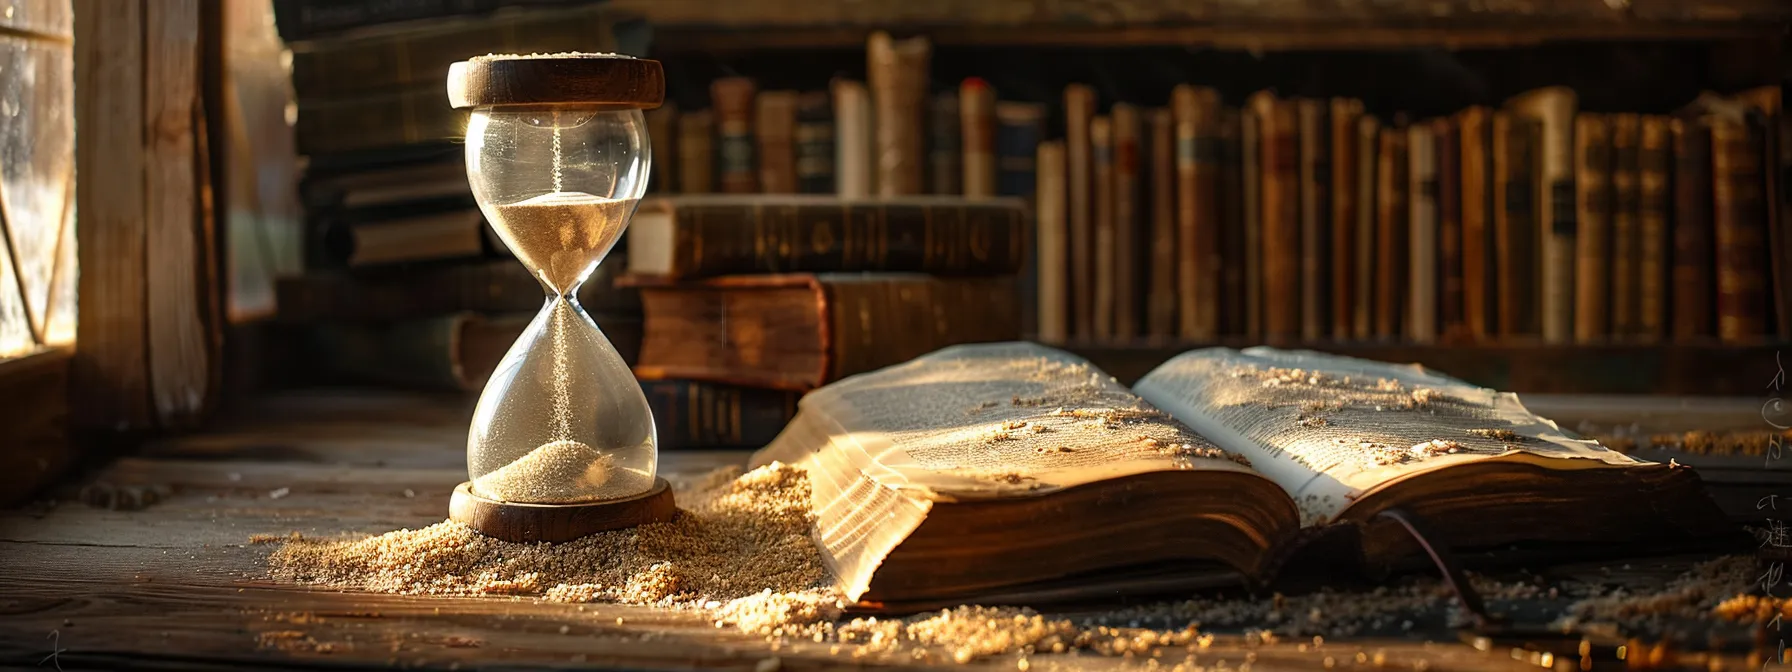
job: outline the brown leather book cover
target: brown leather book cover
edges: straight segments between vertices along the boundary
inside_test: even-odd
[[[678,192],[688,194],[710,193],[714,191],[714,119],[712,113],[706,109],[681,114],[677,120],[679,139],[677,143],[678,160]]]
[[[1243,193],[1241,111],[1227,106],[1221,110],[1219,131],[1220,157],[1220,258],[1220,312],[1218,328],[1221,334],[1236,335],[1245,333],[1247,313],[1245,303],[1247,282],[1245,276],[1249,269],[1246,263],[1245,204]]]
[[[937,195],[957,195],[962,193],[963,181],[962,173],[963,159],[962,106],[956,91],[948,91],[935,94],[928,99],[926,127],[926,142],[927,164],[926,171],[927,193]]]
[[[1330,149],[1329,278],[1329,311],[1331,318],[1330,333],[1335,340],[1348,340],[1353,334],[1355,303],[1360,298],[1355,295],[1355,249],[1357,213],[1357,144],[1357,124],[1363,112],[1362,101],[1353,99],[1335,98],[1330,101],[1329,130]]]
[[[1436,137],[1430,123],[1418,122],[1408,128],[1407,152],[1408,156],[1408,246],[1406,286],[1405,336],[1408,341],[1416,343],[1434,343],[1437,335],[1437,312],[1440,284],[1438,271],[1439,267],[1437,200],[1437,164]]]
[[[1309,98],[1297,100],[1300,210],[1300,257],[1301,337],[1308,342],[1319,342],[1328,334],[1330,323],[1328,282],[1330,277],[1330,195],[1331,170],[1328,107],[1327,101]]]
[[[1506,338],[1538,335],[1537,288],[1535,169],[1538,160],[1535,153],[1540,129],[1535,122],[1503,112],[1495,112],[1492,119],[1495,181],[1496,301],[1500,337]]]
[[[1673,199],[1674,203],[1671,310],[1674,340],[1681,342],[1698,342],[1714,336],[1714,271],[1711,134],[1707,122],[1697,118],[1675,118],[1670,124],[1674,147]]]
[[[816,194],[835,194],[837,188],[836,175],[837,149],[832,96],[828,91],[808,91],[799,95],[796,110],[795,155],[798,190],[803,193]]]
[[[1248,105],[1240,111],[1240,161],[1242,184],[1244,253],[1242,263],[1244,278],[1244,322],[1241,331],[1250,340],[1259,340],[1263,333],[1263,306],[1262,245],[1263,231],[1262,208],[1262,123],[1255,110]]]
[[[1768,267],[1766,217],[1763,190],[1762,159],[1763,153],[1761,131],[1747,120],[1718,115],[1711,118],[1716,292],[1715,307],[1718,337],[1725,342],[1740,343],[1757,342],[1768,334]]]
[[[1768,225],[1769,264],[1771,269],[1769,328],[1776,328],[1781,341],[1792,341],[1792,225],[1788,225],[1788,207],[1792,207],[1792,188],[1788,188],[1787,180],[1792,179],[1792,147],[1788,147],[1788,135],[1792,133],[1792,125],[1783,111],[1784,103],[1781,85],[1765,85],[1743,91],[1733,96],[1750,108],[1757,119],[1762,137],[1764,183],[1765,187],[1764,208]]]
[[[983,79],[972,77],[962,81],[959,88],[961,151],[962,192],[966,197],[985,198],[997,196],[996,115],[996,92]]]
[[[1089,132],[1091,119],[1095,116],[1095,91],[1087,85],[1070,84],[1064,90],[1065,141],[1068,220],[1069,290],[1071,294],[1071,335],[1078,339],[1089,339],[1093,336],[1094,292],[1093,167]]]
[[[1571,341],[1573,316],[1575,238],[1572,125],[1577,108],[1576,92],[1565,86],[1553,86],[1522,93],[1507,103],[1513,113],[1530,119],[1539,125],[1538,143],[1534,152],[1537,168],[1533,196],[1537,204],[1537,256],[1539,265],[1536,283],[1538,290],[1537,319],[1540,332],[1546,342],[1565,343]]]
[[[927,98],[931,45],[925,36],[894,40],[884,31],[876,31],[869,37],[867,48],[868,87],[873,106],[875,184],[878,194],[886,196],[922,194],[925,152],[924,120]]]
[[[910,274],[782,274],[720,277],[697,282],[665,283],[637,279],[644,311],[642,351],[634,372],[643,380],[681,379],[785,390],[808,390],[849,375],[894,365],[951,344],[1014,340],[1020,337],[1019,299],[1012,278],[941,278]]]
[[[1640,305],[1638,264],[1641,255],[1640,238],[1640,166],[1639,162],[1640,118],[1637,114],[1617,114],[1612,117],[1612,143],[1613,153],[1612,190],[1613,196],[1610,261],[1610,333],[1620,340],[1628,340],[1638,331]]]
[[[1357,207],[1354,248],[1353,307],[1351,335],[1358,341],[1364,341],[1374,337],[1374,309],[1376,293],[1376,240],[1380,225],[1380,143],[1381,125],[1378,119],[1368,114],[1358,119],[1355,131],[1357,168],[1356,175]]]
[[[1453,116],[1431,120],[1437,156],[1438,255],[1440,284],[1438,309],[1440,334],[1447,342],[1458,343],[1469,340],[1464,314],[1464,298],[1462,264],[1463,238],[1461,219],[1461,178],[1460,133]]]
[[[1139,109],[1129,103],[1116,103],[1110,111],[1113,138],[1112,179],[1112,212],[1114,235],[1113,273],[1114,287],[1113,338],[1120,343],[1129,342],[1139,334],[1144,297],[1142,275],[1149,258],[1144,246],[1148,232],[1144,227],[1140,166],[1141,117]]]
[[[959,197],[916,196],[891,198],[842,199],[823,195],[750,196],[697,195],[647,198],[631,221],[627,259],[630,272],[672,278],[687,278],[756,273],[894,271],[952,275],[1004,275],[1019,272],[1025,255],[1027,212],[1020,199],[969,200]]]
[[[754,193],[759,191],[757,166],[755,158],[753,134],[756,88],[754,80],[743,77],[728,77],[712,81],[710,90],[715,111],[718,165],[717,170],[719,190],[724,193]]]
[[[1464,317],[1469,338],[1476,341],[1486,341],[1498,333],[1495,271],[1497,246],[1495,240],[1497,202],[1495,198],[1491,109],[1477,106],[1466,109],[1457,115],[1460,131],[1463,300]]]
[[[1410,164],[1407,154],[1408,132],[1403,123],[1397,121],[1380,134],[1377,171],[1378,183],[1378,215],[1374,269],[1375,291],[1373,308],[1374,324],[1373,336],[1382,339],[1392,339],[1401,336],[1406,307],[1409,253],[1409,190]]]
[[[1605,114],[1582,113],[1577,116],[1575,129],[1577,206],[1575,340],[1581,343],[1602,342],[1610,333],[1610,271],[1613,191],[1613,160],[1611,119]]]
[[[1646,342],[1659,342],[1665,336],[1668,317],[1668,240],[1671,217],[1670,171],[1671,157],[1671,136],[1668,117],[1651,115],[1642,117],[1638,160],[1640,197],[1639,208],[1639,254],[1637,267],[1639,304],[1636,338]]]
[[[1092,336],[1098,342],[1109,342],[1113,338],[1116,294],[1116,225],[1114,217],[1113,168],[1113,139],[1111,118],[1106,115],[1097,115],[1091,120],[1090,129],[1093,189],[1093,218],[1094,244],[1092,252],[1094,265]]]
[[[1148,111],[1150,160],[1149,176],[1150,188],[1150,280],[1148,294],[1149,301],[1147,332],[1154,340],[1166,341],[1177,335],[1177,240],[1175,126],[1173,113],[1168,108],[1155,108]]]
[[[1293,101],[1279,100],[1267,91],[1253,94],[1250,103],[1259,120],[1261,140],[1260,161],[1261,182],[1263,325],[1265,339],[1272,342],[1289,342],[1301,336],[1300,234],[1298,130],[1297,107]]]
[[[1220,211],[1218,204],[1221,173],[1219,159],[1219,115],[1221,111],[1218,92],[1210,88],[1179,85],[1171,92],[1172,110],[1176,118],[1179,269],[1179,333],[1182,338],[1197,341],[1210,341],[1218,337],[1221,264],[1219,243]]]
[[[760,191],[764,193],[785,194],[798,192],[795,136],[798,93],[793,90],[760,91],[757,98],[754,119],[755,156],[757,161]]]

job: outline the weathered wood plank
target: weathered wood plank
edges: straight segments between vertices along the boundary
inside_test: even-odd
[[[195,162],[196,142],[195,114],[199,101],[198,85],[199,29],[198,0],[160,0],[145,4],[145,23],[143,139],[146,155],[144,179],[146,186],[146,254],[152,265],[146,277],[150,392],[162,428],[194,426],[208,402],[212,347],[207,329],[211,287],[207,286],[209,262],[203,212],[198,201],[203,178]]]
[[[68,0],[0,0],[0,32],[18,34],[27,38],[53,41],[70,42],[73,36],[72,13]]]

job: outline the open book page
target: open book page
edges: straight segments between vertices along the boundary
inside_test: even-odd
[[[1256,469],[1285,488],[1300,506],[1304,525],[1332,522],[1355,498],[1396,481],[1454,465],[1483,460],[1519,460],[1565,469],[1631,466],[1642,463],[1592,442],[1568,438],[1556,425],[1527,411],[1515,395],[1482,388],[1425,369],[1324,354],[1253,348],[1244,352],[1215,347],[1181,354],[1155,369],[1133,387],[1138,394],[1220,445],[1248,456]]]

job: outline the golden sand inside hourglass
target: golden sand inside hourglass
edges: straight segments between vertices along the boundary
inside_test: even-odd
[[[473,483],[474,489],[485,496],[502,501],[545,503],[570,503],[591,499],[590,493],[609,481],[612,464],[612,458],[577,440],[559,440],[542,445],[507,465],[478,478]]]
[[[515,203],[496,206],[493,224],[522,263],[543,277],[556,289],[564,293],[591,270],[599,259],[615,242],[626,224],[626,218],[640,199],[611,199],[580,192],[553,192]]]

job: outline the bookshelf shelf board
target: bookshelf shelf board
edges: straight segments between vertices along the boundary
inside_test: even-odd
[[[1551,345],[1539,343],[1436,345],[1389,343],[1336,343],[1282,344],[1286,348],[1300,348],[1392,362],[1413,362],[1482,386],[1523,393],[1576,394],[1649,394],[1758,396],[1778,370],[1775,357],[1784,345],[1672,344]],[[1246,347],[1258,344],[1240,341],[1200,344],[1151,344],[1123,346],[1069,343],[1061,347],[1082,356],[1128,385],[1175,354],[1205,346]]]

